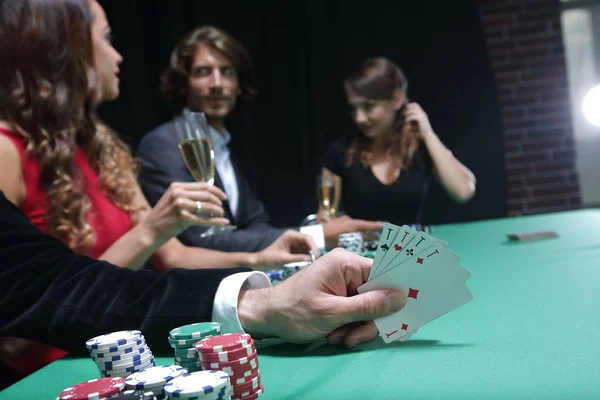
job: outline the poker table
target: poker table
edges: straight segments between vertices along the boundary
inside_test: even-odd
[[[259,365],[264,389],[262,399],[600,399],[600,210],[581,210],[552,214],[436,226],[431,234],[449,242],[449,248],[461,255],[463,264],[473,273],[468,284],[474,296],[474,300],[424,326],[406,342],[387,345],[378,340],[352,350],[324,345],[307,353],[305,345],[284,344],[259,349]],[[66,358],[50,365],[0,393],[1,400],[54,399],[63,388],[98,376],[96,366],[90,358]],[[559,238],[527,242],[509,242],[506,233],[555,229]],[[173,358],[166,356],[157,359],[157,364],[171,363]]]

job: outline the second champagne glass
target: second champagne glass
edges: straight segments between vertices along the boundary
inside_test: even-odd
[[[175,119],[175,125],[179,140],[179,147],[187,167],[194,178],[198,181],[213,185],[215,179],[214,152],[207,122],[204,113],[198,112],[185,111]],[[236,227],[232,225],[224,226],[212,226],[207,230],[201,234],[202,238],[226,231],[234,230]]]
[[[341,179],[329,171],[324,169],[317,177],[317,197],[319,202],[319,206],[323,212],[326,220],[329,220],[335,217],[339,210],[339,206],[341,195]]]

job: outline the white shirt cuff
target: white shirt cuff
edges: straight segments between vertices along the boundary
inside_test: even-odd
[[[322,225],[318,224],[319,225],[311,225],[300,227],[300,232],[307,235],[311,236],[317,247],[323,252],[326,248],[324,232]]]
[[[241,289],[258,289],[272,286],[270,280],[266,274],[260,271],[246,272],[238,273],[228,276],[221,281],[216,293],[213,305],[212,320],[221,324],[222,329],[222,333],[245,333],[239,320],[238,313],[238,300]]]

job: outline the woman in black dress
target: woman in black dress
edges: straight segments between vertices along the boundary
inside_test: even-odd
[[[400,225],[420,222],[420,215],[431,178],[436,177],[451,197],[460,204],[469,201],[475,193],[476,178],[443,144],[433,130],[426,114],[418,104],[409,102],[406,92],[407,82],[403,73],[397,65],[385,58],[371,58],[362,62],[355,71],[348,76],[344,83],[347,100],[352,110],[353,119],[359,131],[356,135],[339,139],[330,145],[322,160],[323,174],[333,174],[333,181],[341,182],[343,208],[345,213],[353,218],[390,222]]]

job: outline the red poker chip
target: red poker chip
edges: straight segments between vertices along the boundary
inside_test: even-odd
[[[230,383],[233,387],[237,386],[246,385],[260,377],[260,371],[257,369],[250,374],[246,376],[232,377],[230,377]]]
[[[225,363],[213,363],[203,362],[199,365],[205,370],[220,370],[226,372],[232,378],[240,378],[248,376],[253,374],[259,367],[258,358],[255,356],[248,358],[244,358],[245,362],[241,363],[237,362]]]
[[[77,400],[100,399],[119,393],[125,386],[125,379],[118,377],[109,377],[105,378],[101,378],[83,382],[63,390],[57,399],[64,400]]]
[[[232,384],[233,392],[233,396],[237,397],[242,396],[247,393],[248,395],[254,392],[260,388],[261,382],[260,375],[256,375],[256,376],[244,383],[240,384]]]
[[[252,400],[256,399],[262,395],[264,390],[264,387],[261,385],[256,391],[247,396],[243,397],[236,397],[232,396],[232,400]]]
[[[253,344],[251,345],[244,345],[238,349],[234,350],[220,352],[206,353],[199,353],[198,358],[200,362],[221,363],[233,362],[240,359],[250,357],[256,353],[256,349]]]
[[[248,334],[232,333],[216,335],[202,339],[195,343],[195,348],[202,353],[226,352],[243,348],[243,347],[253,343],[252,337]]]
[[[228,367],[233,368],[244,367],[250,368],[251,365],[258,365],[258,360],[257,353],[255,350],[252,354],[246,357],[242,357],[231,361],[205,361],[199,360],[200,363],[205,364],[209,364],[215,367]]]

